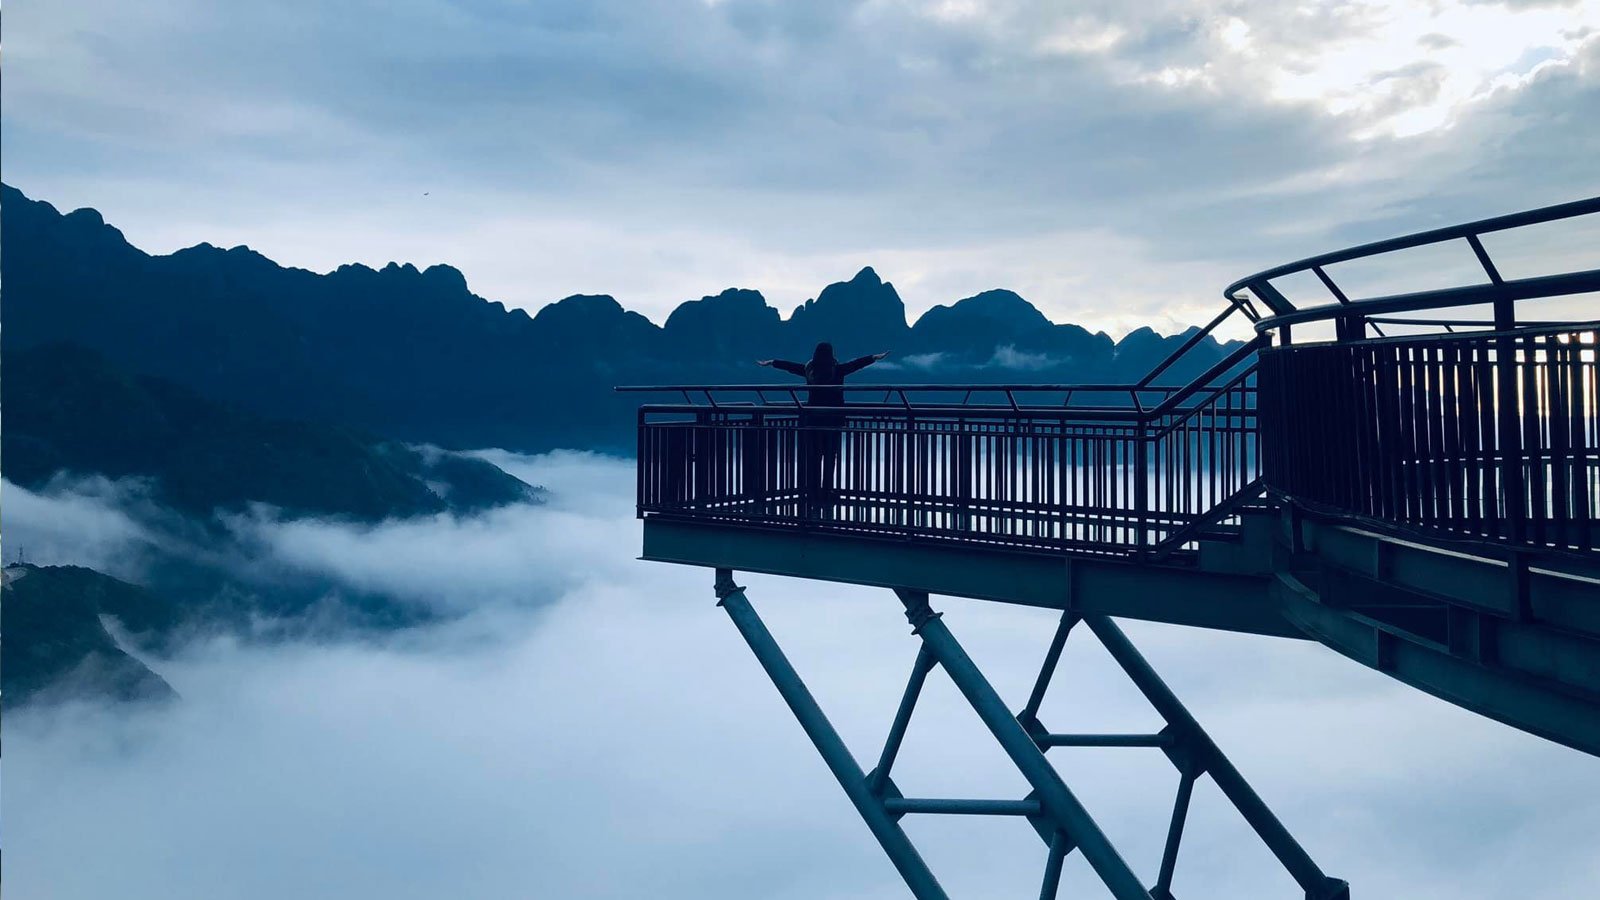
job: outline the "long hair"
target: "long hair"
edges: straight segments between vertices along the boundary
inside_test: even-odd
[[[819,342],[816,346],[812,359],[813,363],[831,367],[837,362],[831,342]]]

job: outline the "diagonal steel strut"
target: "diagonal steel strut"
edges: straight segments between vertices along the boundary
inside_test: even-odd
[[[733,584],[731,571],[718,569],[716,589],[720,604],[728,614],[862,817],[918,900],[947,900],[947,895],[900,826],[887,811],[882,800],[871,791],[865,774],[745,596],[743,588]]]
[[[1302,888],[1310,900],[1338,900],[1350,896],[1347,882],[1325,875],[1145,659],[1113,621],[1105,616],[1086,616],[1083,621],[1174,732],[1203,772],[1208,775]],[[1192,781],[1191,772],[1185,772],[1162,872],[1163,887],[1170,881],[1172,861],[1181,830],[1182,812],[1186,809]]]
[[[1149,900],[1150,895],[1038,747],[942,621],[941,615],[930,610],[927,593],[896,589],[913,628],[1019,770],[1034,789],[1046,815],[1081,852],[1117,900]]]
[[[1025,707],[1015,717],[920,591],[896,589],[921,645],[876,769],[865,775],[727,569],[718,569],[716,591],[719,600],[855,807],[918,900],[943,900],[947,896],[898,822],[909,813],[1026,817],[1049,847],[1040,898],[1055,898],[1065,855],[1078,848],[1116,900],[1170,900],[1175,866],[1193,787],[1197,779],[1208,774],[1304,890],[1307,900],[1349,900],[1348,884],[1324,875],[1110,618],[1065,612]],[[904,798],[889,775],[929,672],[942,667],[1034,791],[1022,800]],[[1065,746],[1160,747],[1179,770],[1180,782],[1155,885],[1146,890],[1045,756],[1047,749]],[[1038,720],[1039,705],[1058,664],[1068,634],[1077,622],[1085,623],[1167,724],[1158,734],[1050,734]]]

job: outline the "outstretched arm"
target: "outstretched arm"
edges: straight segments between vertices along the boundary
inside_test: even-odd
[[[773,359],[756,361],[759,366],[776,368],[782,371],[801,377],[805,377],[805,365],[787,360]]]
[[[881,352],[876,354],[861,357],[844,363],[839,366],[839,372],[841,376],[847,376],[887,357],[889,352]]]

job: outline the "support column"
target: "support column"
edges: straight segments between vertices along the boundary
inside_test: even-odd
[[[1006,705],[928,603],[926,593],[896,589],[913,628],[1026,779],[1032,785],[1045,813],[1078,849],[1118,900],[1149,900],[1149,894]]]
[[[1178,734],[1178,741],[1197,757],[1200,764],[1305,892],[1308,900],[1340,900],[1349,896],[1348,883],[1326,876],[1271,811],[1115,623],[1105,616],[1087,616],[1082,619],[1156,710]],[[1173,845],[1166,854],[1175,856],[1176,849]]]
[[[918,900],[948,900],[947,896],[907,836],[886,810],[881,799],[871,792],[865,774],[745,596],[743,588],[733,584],[731,570],[717,569],[716,589],[719,605],[724,608],[810,739]]]

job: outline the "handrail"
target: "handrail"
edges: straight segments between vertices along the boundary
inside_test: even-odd
[[[1185,388],[1169,397],[1151,411],[1155,415],[1160,416],[1172,411],[1179,403],[1196,393],[1208,389],[1209,383],[1227,372],[1266,345],[1266,341],[1259,336],[1243,345],[1234,352],[1191,381]]]
[[[1203,327],[1195,330],[1180,346],[1154,367],[1137,383],[1141,387],[1147,385],[1191,350],[1235,312],[1246,308],[1236,304],[1231,304]],[[1253,320],[1255,315],[1247,312]]]
[[[1148,413],[1132,407],[1014,407],[1001,405],[972,406],[918,404],[908,411],[916,415],[982,418],[992,417],[1100,421],[1138,423],[1149,420]],[[680,404],[647,404],[640,407],[641,411],[657,413],[745,413],[761,411],[769,415],[775,410],[793,415],[807,414],[816,415],[839,414],[863,418],[908,415],[907,407],[890,404],[852,404],[845,406],[762,407],[757,405],[712,407],[704,405]]]
[[[1600,319],[1593,320],[1553,323],[1543,323],[1510,329],[1438,333],[1426,335],[1390,335],[1374,338],[1365,338],[1357,341],[1332,339],[1323,341],[1297,342],[1294,346],[1302,348],[1331,346],[1335,345],[1353,347],[1414,343],[1420,338],[1429,338],[1436,341],[1465,340],[1478,340],[1492,338],[1523,338],[1563,334],[1576,331],[1600,329]]]
[[[1235,377],[1224,383],[1215,387],[1207,402],[1177,410],[1173,420],[1163,425],[1161,429],[1153,433],[1152,437],[1159,437],[1183,425],[1191,418],[1205,411],[1208,405],[1215,397],[1230,391],[1241,390],[1253,393],[1257,392],[1256,387],[1244,385],[1246,381],[1258,372],[1258,364],[1253,364],[1237,373]]]
[[[1242,381],[1255,371],[1253,365],[1237,373],[1226,382],[1214,385],[1209,382],[1239,365],[1267,342],[1258,338],[1244,345],[1158,405],[1150,408],[1102,406],[1021,406],[1014,404],[919,404],[912,408],[919,415],[996,415],[1009,416],[1024,415],[1035,418],[1128,422],[1142,425],[1156,423],[1170,415],[1187,416],[1203,409],[1210,398],[1190,406],[1179,406],[1182,402],[1199,393],[1208,392],[1213,395],[1240,387]],[[846,404],[842,406],[804,406],[805,411],[814,414],[841,414],[864,417],[905,414],[906,406],[879,402]],[[714,409],[739,412],[771,408],[796,410],[791,404],[766,406],[755,404],[714,406],[691,403],[644,404],[640,410],[651,412],[698,413]],[[876,393],[886,389],[881,386],[858,386],[857,390]],[[739,390],[724,386],[709,390]],[[688,388],[689,391],[702,391],[706,388]],[[628,388],[637,391],[649,388]]]
[[[1518,300],[1600,290],[1600,269],[1580,270],[1522,279],[1504,280],[1480,239],[1484,235],[1561,220],[1600,213],[1599,196],[1363,244],[1269,268],[1233,282],[1222,293],[1232,306],[1248,300],[1241,292],[1248,290],[1271,308],[1273,314],[1255,321],[1257,333],[1266,333],[1292,324],[1387,312],[1398,312],[1498,302],[1508,305]],[[1455,240],[1466,240],[1483,270],[1488,283],[1368,298],[1351,298],[1333,280],[1325,268],[1332,265]],[[1315,275],[1336,299],[1335,303],[1300,308],[1271,284],[1273,279],[1309,272]]]
[[[1600,213],[1600,195],[1535,209],[1434,229],[1367,243],[1308,257],[1269,268],[1237,280],[1223,290],[1224,297],[1233,300],[1237,292],[1253,283],[1352,260],[1444,241],[1455,240],[1584,215]]]
[[[1435,319],[1369,316],[1367,321],[1376,323],[1407,325],[1477,327],[1492,328],[1496,323],[1491,319]],[[1583,320],[1556,320],[1534,321],[1524,320],[1518,327],[1518,333],[1524,333],[1523,328],[1542,327],[1561,328],[1584,324]]]
[[[1373,313],[1400,312],[1479,305],[1503,301],[1511,302],[1600,291],[1600,268],[1583,271],[1478,285],[1472,285],[1354,300],[1347,304],[1326,304],[1304,308],[1261,319],[1254,325],[1259,334],[1291,325]]]
[[[973,383],[851,383],[816,386],[792,382],[773,384],[626,385],[612,388],[617,392],[701,392],[708,390],[731,392],[783,392],[821,387],[856,392],[908,391],[921,392],[1015,392],[1056,393],[1071,392],[1126,393],[1136,390],[1140,392],[1176,392],[1186,389],[1188,385],[1141,386],[1131,383],[1108,384],[1092,383],[1045,384]]]

